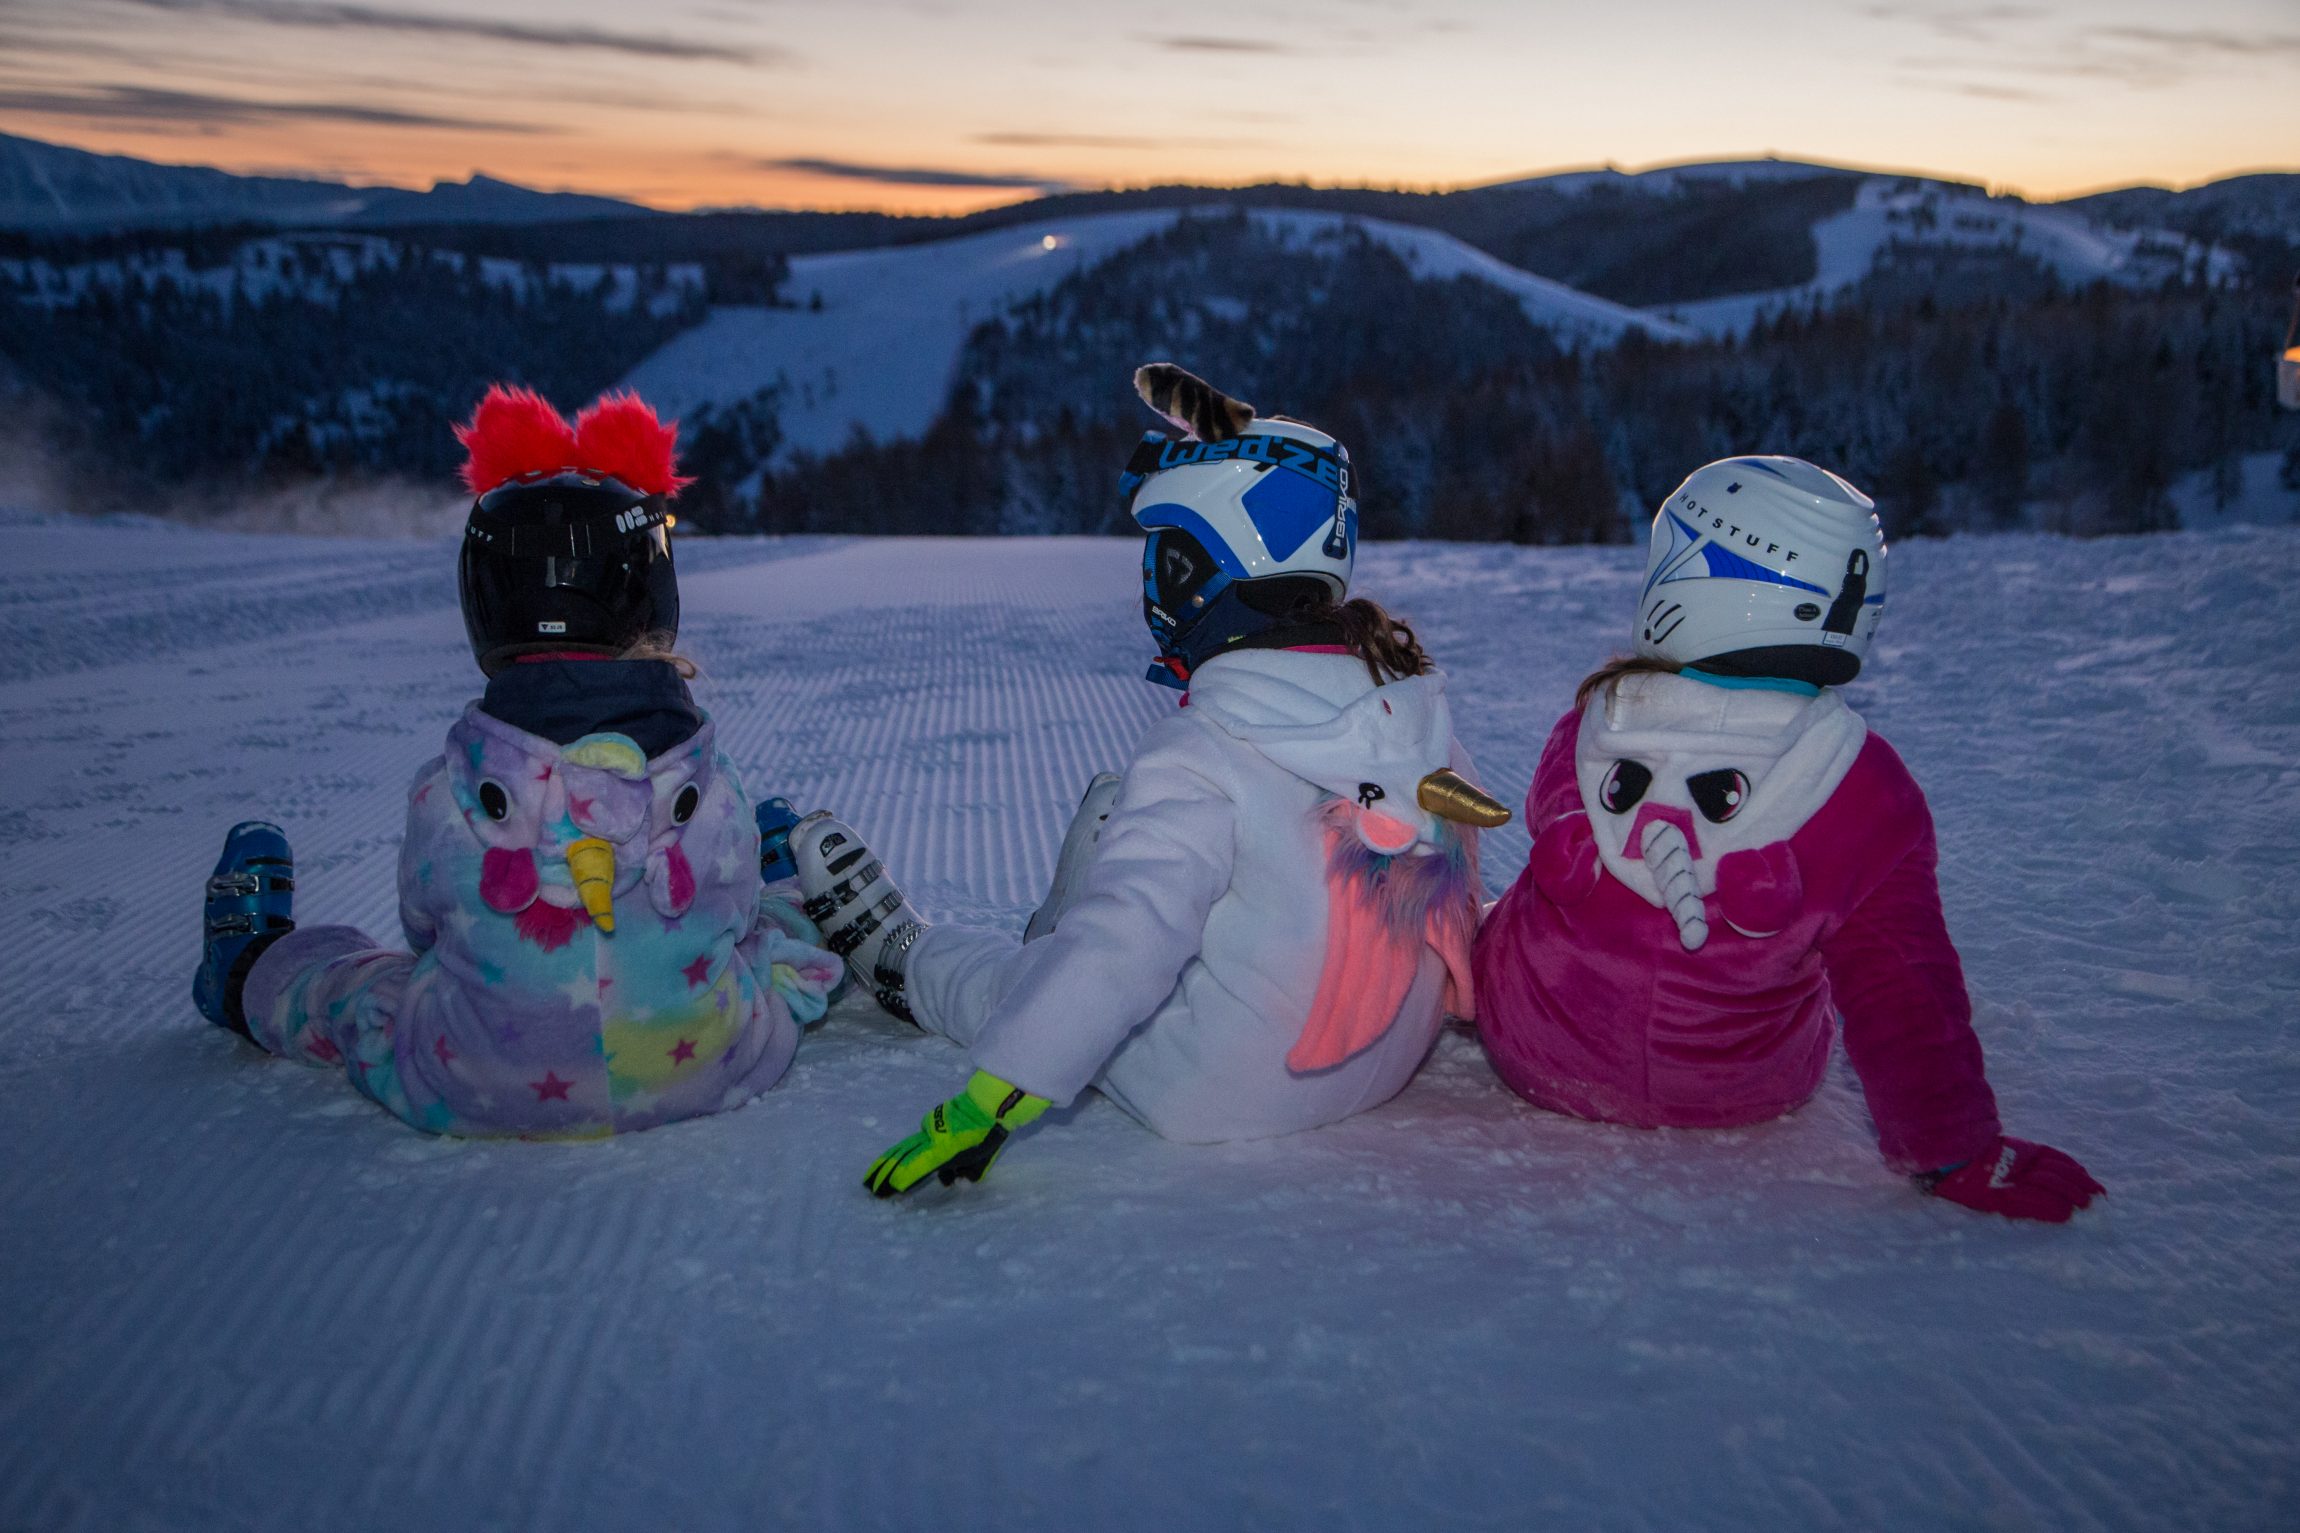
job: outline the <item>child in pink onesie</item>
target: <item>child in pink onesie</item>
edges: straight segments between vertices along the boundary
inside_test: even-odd
[[[1884,543],[1869,500],[1838,477],[1794,458],[1745,457],[1706,466],[1685,482],[1656,516],[1637,625],[1637,653],[1593,674],[1547,741],[1526,806],[1535,843],[1527,869],[1486,918],[1473,953],[1480,1036],[1501,1078],[1533,1104],[1585,1118],[1647,1126],[1714,1127],[1759,1122],[1796,1108],[1818,1088],[1837,1016],[1888,1164],[1939,1197],[2011,1217],[2063,1221],[2103,1190],[2071,1156],[2002,1134],[1936,883],[1937,848],[1925,798],[1897,754],[1831,691],[1857,674],[1884,600]]]

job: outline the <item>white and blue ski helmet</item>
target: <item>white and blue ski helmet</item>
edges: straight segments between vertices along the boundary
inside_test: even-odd
[[[1120,480],[1133,518],[1144,530],[1144,615],[1154,637],[1180,677],[1216,653],[1285,624],[1308,596],[1311,607],[1344,601],[1354,565],[1358,509],[1348,451],[1331,435],[1295,420],[1253,418],[1237,436],[1215,441],[1147,434]]]
[[[1749,456],[1722,460],[1697,469],[1669,496],[1654,518],[1636,629],[1637,654],[1726,674],[1783,677],[1825,685],[1841,685],[1857,676],[1875,634],[1885,598],[1886,542],[1871,499],[1836,474],[1790,456]]]
[[[1146,436],[1122,480],[1134,521],[1148,533],[1171,527],[1190,533],[1232,579],[1249,580],[1284,575],[1320,576],[1337,602],[1345,597],[1353,567],[1358,513],[1349,455],[1338,439],[1312,426],[1281,417],[1254,418],[1240,435],[1219,442]]]

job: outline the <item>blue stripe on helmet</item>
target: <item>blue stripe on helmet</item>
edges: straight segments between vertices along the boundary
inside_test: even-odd
[[[1750,560],[1712,541],[1701,550],[1710,577],[1740,579],[1780,585],[1827,595],[1831,594],[1824,587],[1797,579]]]

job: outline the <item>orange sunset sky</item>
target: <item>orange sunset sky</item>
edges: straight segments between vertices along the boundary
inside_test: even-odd
[[[2139,181],[2184,185],[2243,170],[2300,166],[2300,0],[2113,0],[1954,4],[1622,0],[1606,5],[1434,0],[1259,5],[903,0],[561,0],[0,0],[0,129],[90,149],[258,172],[416,185],[482,172],[540,187],[598,192],[665,206],[738,205],[962,211],[1062,187],[1279,179],[1417,186],[1462,185],[1563,167],[1777,154],[1940,173],[2046,198]]]

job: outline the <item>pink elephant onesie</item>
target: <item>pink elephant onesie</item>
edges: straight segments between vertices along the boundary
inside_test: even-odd
[[[1558,722],[1540,760],[1525,811],[1535,843],[1527,869],[1487,916],[1473,958],[1480,1036],[1499,1075],[1533,1104],[1579,1117],[1644,1126],[1718,1127],[1768,1120],[1804,1103],[1820,1084],[1837,1016],[1889,1166],[1912,1175],[1959,1164],[1990,1149],[2000,1130],[1958,958],[1945,928],[1936,876],[1936,842],[1925,798],[1897,754],[1832,692],[1726,685],[1689,675],[1631,674]]]

